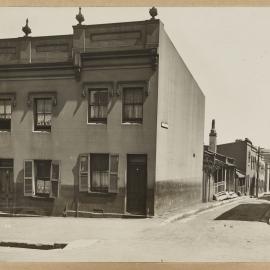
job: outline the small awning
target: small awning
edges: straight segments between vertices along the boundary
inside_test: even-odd
[[[246,176],[238,171],[236,171],[236,176],[237,174],[238,178],[246,178],[244,177]]]

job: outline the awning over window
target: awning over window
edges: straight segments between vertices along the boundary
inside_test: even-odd
[[[236,171],[236,176],[237,174],[238,178],[246,178],[244,177],[246,176],[238,171]]]

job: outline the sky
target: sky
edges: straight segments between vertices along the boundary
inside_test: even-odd
[[[158,18],[164,23],[166,31],[195,79],[205,95],[205,131],[204,142],[208,144],[208,136],[211,126],[211,120],[215,118],[218,143],[230,142],[248,137],[257,146],[270,148],[270,49],[270,8],[266,7],[180,7],[158,7]],[[77,24],[75,17],[78,12],[78,7],[40,8],[27,7],[19,8],[12,8],[0,7],[0,38],[8,38],[24,36],[21,29],[25,24],[25,19],[29,17],[29,25],[32,30],[32,36],[72,34],[72,25]],[[151,18],[148,12],[149,7],[132,7],[128,8],[120,7],[106,8],[82,7],[82,12],[85,18],[84,24],[93,24],[117,22],[144,20]]]

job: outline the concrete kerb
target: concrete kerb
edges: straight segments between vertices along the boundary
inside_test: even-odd
[[[164,221],[160,224],[162,225],[165,225],[176,221],[182,219],[186,218],[204,211],[220,206],[225,205],[238,201],[243,200],[249,198],[248,196],[242,196],[240,197],[239,197],[231,199],[213,203],[209,205],[202,205],[202,207],[196,209],[183,213],[179,213],[168,218]]]

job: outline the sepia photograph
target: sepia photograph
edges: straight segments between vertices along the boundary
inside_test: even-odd
[[[166,7],[162,6],[118,7],[93,7],[80,5],[61,7],[0,6],[0,262],[157,262],[161,263],[174,262],[270,262],[270,136],[269,110],[270,88],[270,7]]]

